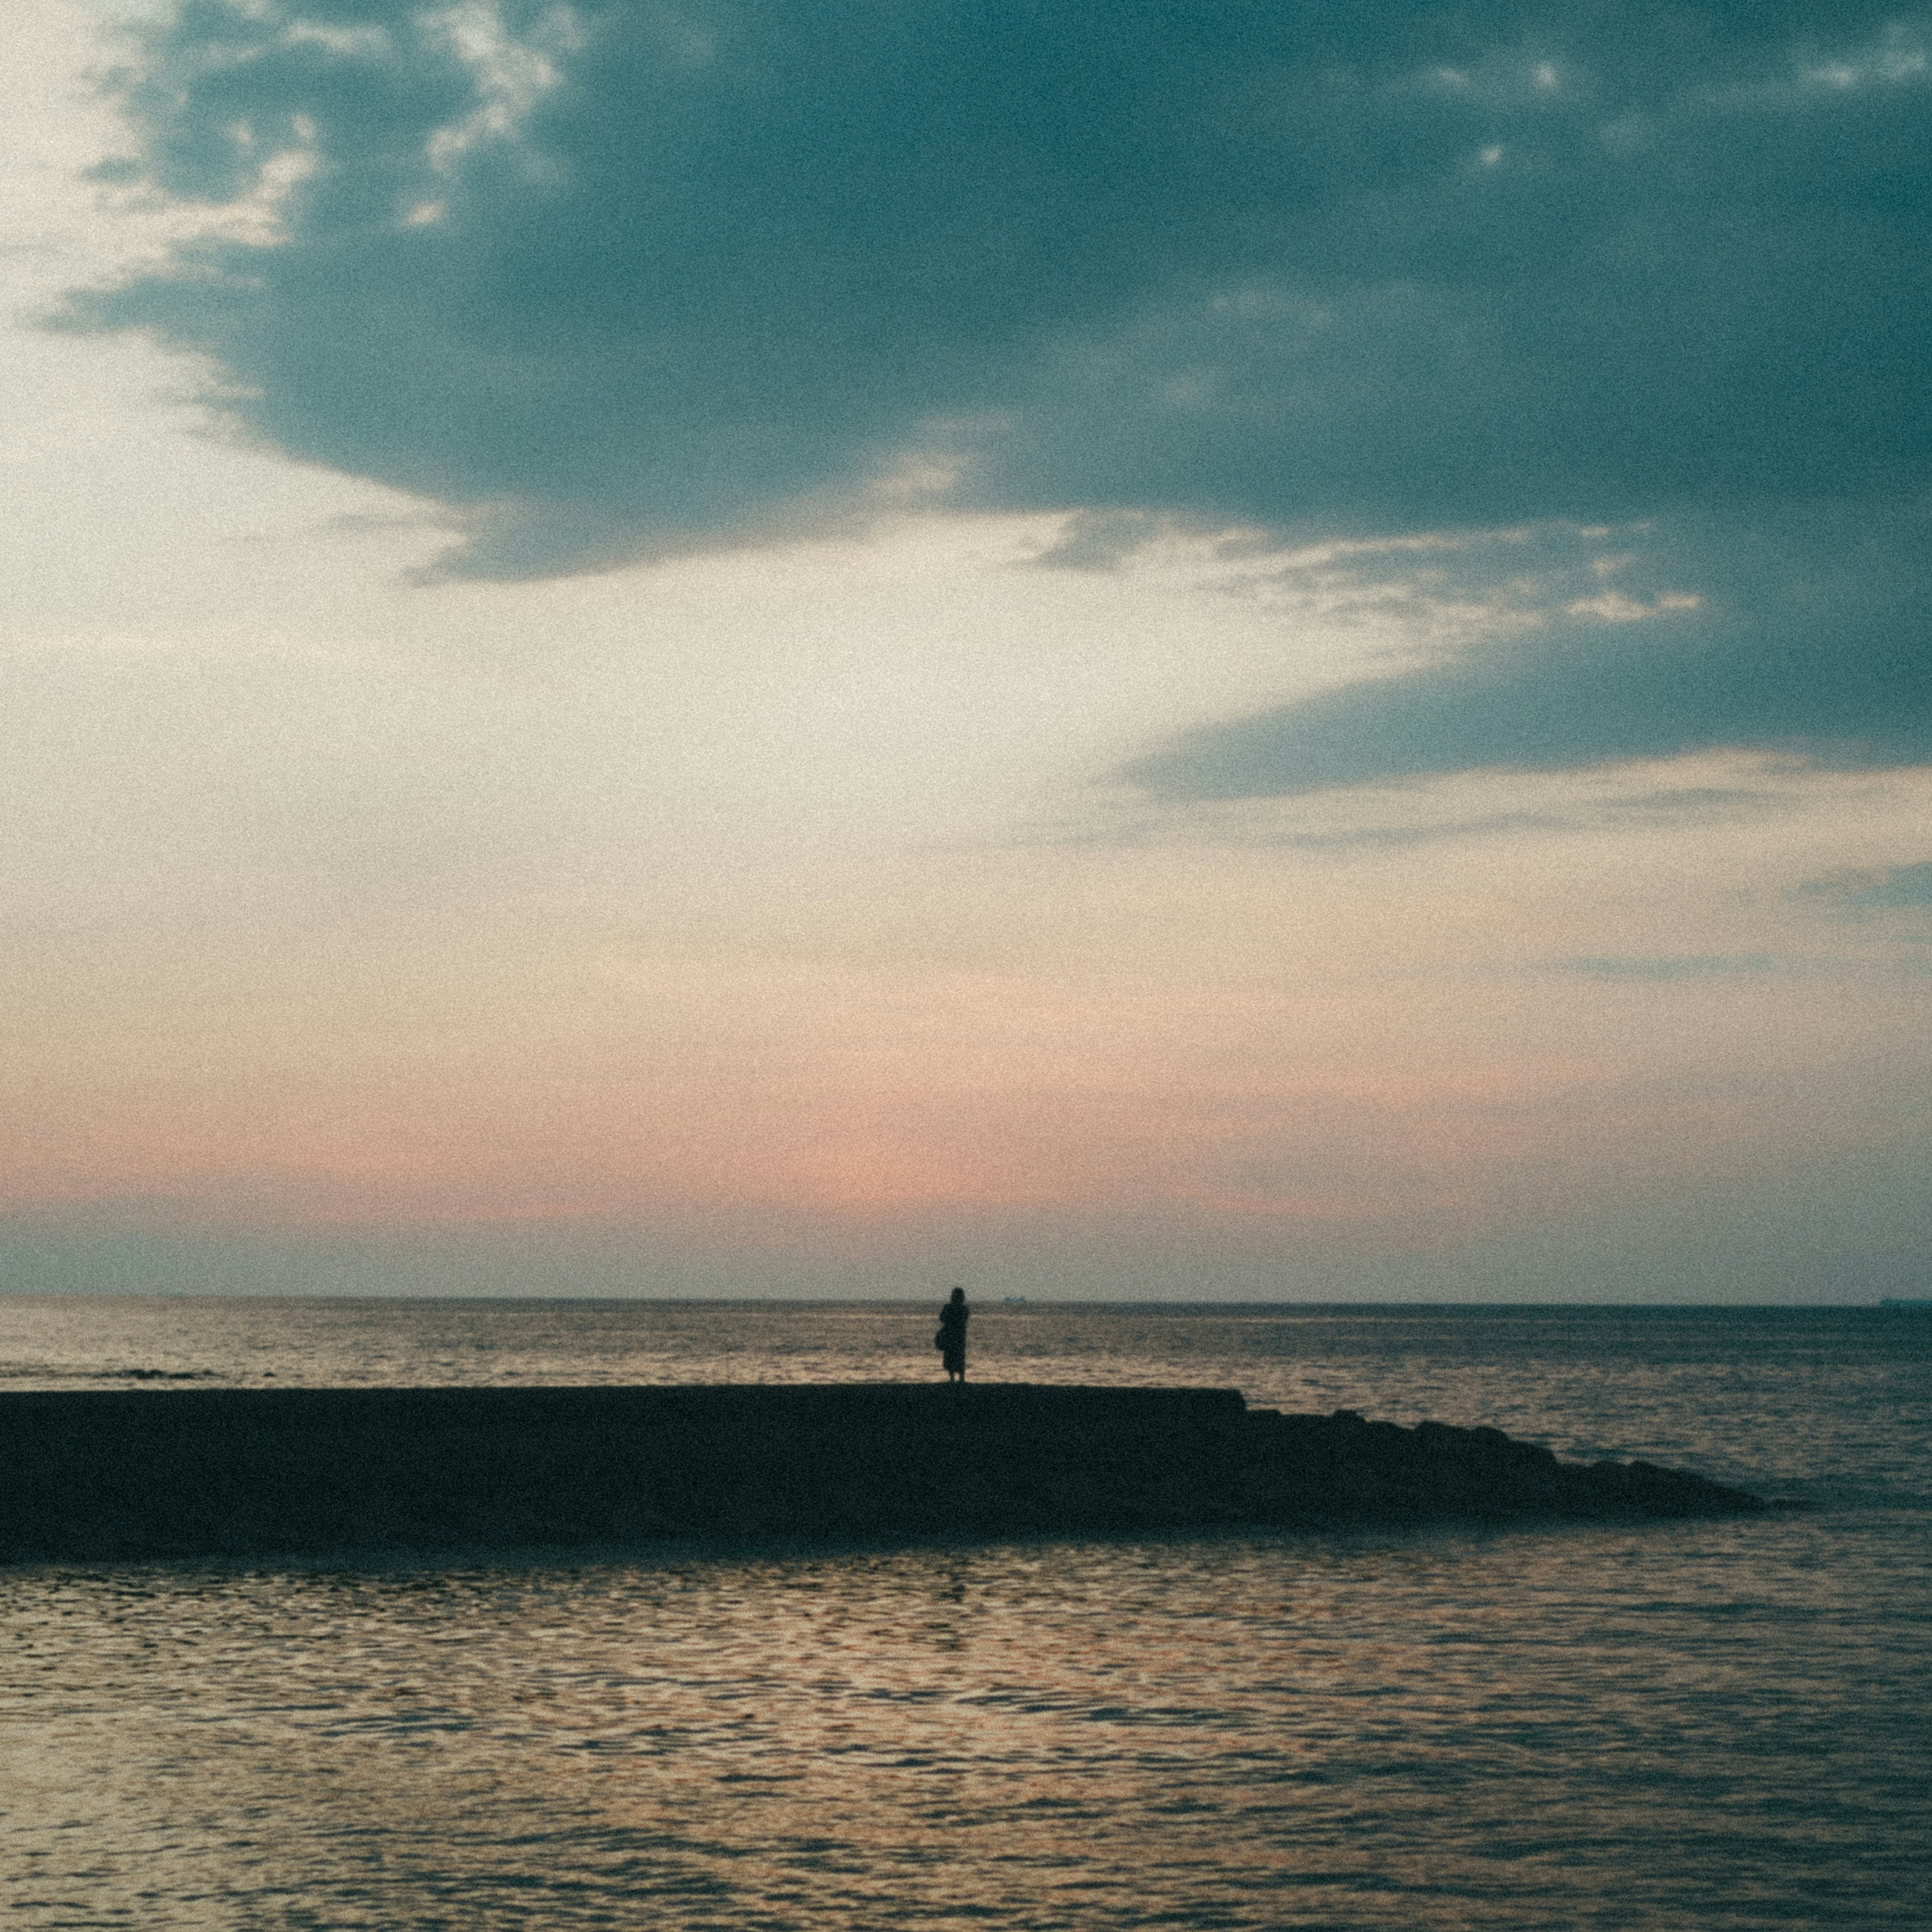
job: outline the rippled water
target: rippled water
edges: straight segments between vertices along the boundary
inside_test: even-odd
[[[976,1319],[974,1373],[994,1378],[1217,1382],[1270,1403],[1498,1423],[1570,1452],[1645,1453],[1808,1501],[1803,1510],[1724,1523],[1346,1537],[1231,1536],[902,1551],[476,1552],[458,1564],[0,1570],[9,1664],[0,1700],[1,1902],[22,1925],[180,1927],[1118,1928],[1706,1928],[1932,1926],[1924,1709],[1932,1694],[1932,1317],[1911,1311],[992,1310]],[[0,1387],[124,1385],[132,1371],[221,1382],[739,1380],[931,1376],[930,1310],[884,1308],[0,1301]]]

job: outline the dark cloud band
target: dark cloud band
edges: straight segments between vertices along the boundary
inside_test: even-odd
[[[1668,532],[1638,532],[1639,556],[1622,557],[1604,588],[1571,558],[1540,585],[1550,605],[1517,637],[1402,674],[1344,686],[1240,722],[1198,732],[1136,763],[1124,776],[1154,793],[1181,800],[1277,796],[1486,769],[1561,770],[1726,748],[1846,768],[1932,764],[1932,519],[1918,512],[1798,506],[1747,524],[1732,519],[1680,520]],[[1520,540],[1474,554],[1455,587],[1462,592],[1533,566],[1539,547]],[[1547,536],[1540,550],[1574,548],[1573,532]]]
[[[235,202],[279,182],[277,236],[207,242],[76,308],[94,326],[142,328],[213,357],[230,380],[222,406],[291,453],[437,496],[476,518],[469,568],[521,572],[593,563],[860,488],[914,452],[956,465],[968,501],[1061,507],[1100,505],[1377,529],[1917,488],[1932,480],[1932,167],[1926,37],[1884,9],[1682,8],[1599,9],[1004,0],[694,0],[692,4],[421,6],[388,0],[194,0],[146,36],[124,90],[140,150],[121,170],[176,197]]]
[[[450,568],[507,577],[574,571],[850,514],[895,476],[955,504],[1365,533],[1657,516],[1713,529],[1810,504],[1895,512],[1932,490],[1932,40],[1925,18],[1873,5],[1465,6],[1229,0],[622,0],[574,7],[538,0],[186,0],[142,37],[119,84],[136,146],[109,175],[254,219],[73,302],[74,326],[141,329],[212,360],[217,404],[260,443],[438,500],[470,533]],[[1574,620],[1529,646],[1330,697],[1176,748],[1138,768],[1156,789],[1214,796],[1513,763],[1538,766],[1734,742],[1864,760],[1926,756],[1923,598],[1915,589],[1832,624],[1722,595],[1668,636]],[[1909,573],[1920,537],[1895,521],[1881,576]]]

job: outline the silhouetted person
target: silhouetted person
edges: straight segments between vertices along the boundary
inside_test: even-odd
[[[940,1328],[934,1342],[941,1352],[943,1364],[950,1382],[963,1384],[965,1377],[967,1326],[970,1314],[962,1288],[956,1286],[939,1314]]]

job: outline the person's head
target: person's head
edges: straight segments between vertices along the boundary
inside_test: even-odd
[[[953,1304],[962,1304],[965,1300],[963,1288],[956,1286],[951,1291],[950,1300]]]

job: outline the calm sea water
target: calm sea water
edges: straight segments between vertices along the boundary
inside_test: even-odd
[[[0,1693],[0,1903],[22,1926],[180,1928],[1331,1928],[1392,1931],[1932,1927],[1932,1310],[992,1308],[975,1317],[974,1374],[989,1379],[1215,1384],[1273,1406],[1497,1424],[1571,1454],[1649,1455],[1802,1504],[1760,1520],[1648,1528],[1198,1537],[906,1550],[474,1552],[457,1561],[0,1570],[8,1664]],[[926,1378],[937,1371],[925,1306],[37,1300],[0,1298],[0,1387]]]

